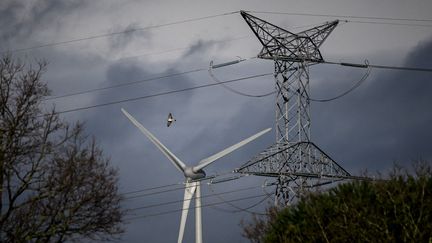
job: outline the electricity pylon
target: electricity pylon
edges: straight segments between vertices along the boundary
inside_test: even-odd
[[[319,48],[338,24],[338,20],[326,23],[295,34],[242,11],[242,16],[263,46],[262,50],[258,53],[258,58],[272,60],[274,64],[274,75],[276,83],[276,143],[265,150],[240,167],[236,172],[277,178],[276,183],[276,203],[290,204],[291,200],[310,188],[330,183],[334,181],[351,177],[351,175],[325,153],[320,148],[310,141],[310,128],[311,124],[309,90],[309,66],[324,61]]]

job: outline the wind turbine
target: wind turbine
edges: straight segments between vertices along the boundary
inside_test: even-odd
[[[202,225],[201,202],[200,179],[207,177],[203,169],[215,161],[241,147],[263,135],[272,129],[268,128],[256,134],[209,157],[202,160],[195,166],[187,166],[169,150],[162,143],[131,115],[127,111],[122,108],[121,110],[126,117],[163,153],[173,164],[178,170],[184,174],[186,180],[184,197],[178,239],[178,243],[182,242],[184,233],[185,225],[189,209],[190,203],[195,193],[195,235],[196,243],[202,243]]]

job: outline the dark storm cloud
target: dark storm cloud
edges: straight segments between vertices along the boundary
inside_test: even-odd
[[[124,107],[132,112],[139,112],[138,114],[144,115],[145,120],[150,126],[161,125],[165,126],[166,115],[170,112],[176,114],[180,113],[187,108],[191,95],[185,92],[176,95],[168,96],[162,96],[149,99],[138,100],[134,102],[129,102],[101,109],[103,112],[97,111],[98,115],[88,118],[95,124],[103,124],[102,126],[98,125],[94,128],[109,141],[114,137],[117,139],[121,138],[126,139],[120,130],[116,129],[118,119],[125,120],[119,108]],[[166,91],[176,90],[192,86],[192,84],[186,76],[177,76],[169,78],[153,80],[130,86],[105,91],[97,94],[93,101],[96,104],[125,99],[150,95]],[[155,77],[168,75],[179,72],[174,69],[168,69],[161,73],[155,73],[151,71],[151,66],[146,67],[144,63],[142,67],[132,61],[113,64],[108,67],[106,73],[106,81],[103,86],[112,86],[142,80]],[[110,122],[105,122],[108,118]]]
[[[196,54],[201,54],[205,51],[208,51],[208,49],[218,44],[213,41],[209,41],[199,40],[197,41],[191,45],[183,55],[183,58],[187,58],[192,56]]]
[[[127,47],[131,42],[136,41],[140,43],[140,44],[147,45],[151,40],[152,35],[151,34],[150,30],[141,31],[136,29],[140,28],[140,27],[138,23],[131,23],[125,28],[121,27],[113,28],[111,32],[112,33],[119,33],[121,32],[123,34],[112,36],[109,40],[109,45],[111,49],[115,51],[117,50],[121,50]]]
[[[314,137],[336,158],[340,160],[341,164],[355,170],[367,169],[371,171],[388,169],[394,161],[404,164],[409,164],[412,160],[421,158],[432,160],[432,154],[430,142],[432,136],[432,130],[430,126],[432,119],[431,105],[432,101],[432,74],[428,72],[398,71],[383,70],[373,70],[374,75],[350,95],[336,101],[324,104],[313,103],[314,117]],[[404,65],[411,67],[423,67],[428,68],[432,67],[432,40],[418,45],[407,57]],[[353,76],[346,76],[346,80],[352,80]],[[345,86],[342,81],[339,86]],[[334,89],[338,89],[337,85]]]
[[[51,29],[53,25],[59,28],[62,18],[70,12],[86,6],[86,1],[84,0],[65,1],[49,0],[28,1],[24,0],[5,0],[0,3],[0,21],[3,23],[0,32],[0,39],[4,45],[8,43],[12,43],[12,40],[29,38],[35,30],[36,31],[49,25]]]

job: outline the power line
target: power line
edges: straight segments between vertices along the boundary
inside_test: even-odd
[[[348,66],[358,68],[367,68],[367,70],[360,80],[355,83],[352,87],[340,94],[331,98],[322,99],[318,99],[309,97],[307,99],[314,102],[327,102],[335,100],[343,97],[350,93],[363,84],[364,82],[369,76],[372,68],[387,69],[395,70],[412,71],[432,72],[432,69],[427,68],[407,67],[389,66],[368,64],[370,63],[366,60],[364,64],[338,62],[322,61],[322,63],[329,64],[335,64],[344,66]],[[210,76],[215,82],[221,84],[225,88],[234,93],[242,96],[251,97],[264,97],[275,93],[276,91],[271,92],[266,94],[254,95],[246,93],[233,89],[230,87],[223,84],[216,78],[212,72],[212,64],[211,62],[208,71]]]
[[[185,184],[181,182],[179,183],[175,183],[157,186],[145,188],[143,189],[139,189],[122,193],[119,195],[124,195],[133,194],[141,192],[149,191],[159,189],[174,186],[183,185]],[[228,174],[232,174],[232,171],[228,171],[230,172],[226,172],[215,174],[217,175],[208,176],[199,180],[196,180],[201,182],[203,181],[210,180],[211,180],[219,176],[223,176]],[[180,189],[188,188],[186,186],[182,186]]]
[[[432,70],[431,68],[427,68],[409,67],[402,67],[394,66],[376,65],[368,65],[373,68],[384,69],[400,70],[411,71],[429,72],[432,72]]]
[[[57,99],[64,98],[72,96],[85,94],[99,91],[128,86],[140,83],[152,81],[181,75],[208,70],[204,68],[200,68],[198,69],[194,69],[186,71],[176,73],[160,76],[149,78],[144,79],[121,84],[91,89],[85,90],[54,96],[45,98],[44,101]],[[120,59],[132,58],[142,56],[171,52],[188,48],[186,47],[182,48],[178,48],[159,52],[155,53],[150,53],[128,57],[122,58]],[[243,37],[234,38],[226,40],[212,41],[215,42],[225,42],[242,39],[247,38],[243,36]]]
[[[360,80],[354,84],[351,88],[340,94],[331,98],[323,99],[317,99],[308,97],[308,100],[316,102],[327,102],[335,100],[341,98],[346,95],[350,93],[356,89],[356,88],[360,87],[370,74],[371,68],[372,67],[368,66],[367,70]],[[364,63],[367,65],[367,62]]]
[[[221,197],[219,193],[215,193],[210,183],[209,186],[211,193],[215,196],[222,202],[224,202],[230,206],[236,209],[237,210],[228,210],[216,207],[213,207],[214,209],[222,211],[229,213],[232,213],[245,212],[253,214],[266,215],[266,214],[255,212],[250,211],[251,208],[255,207],[263,202],[272,196],[273,195],[268,193],[263,189],[264,191],[267,196],[255,203],[245,208],[240,207],[235,205],[235,204],[228,202],[227,201],[227,200],[222,197]],[[272,185],[264,185],[267,186],[274,186]]]
[[[158,186],[146,188],[132,191],[124,192],[125,193],[120,193],[121,196],[126,195],[138,193],[148,191],[164,188],[168,187],[181,185],[183,183],[172,183],[174,184],[170,184]]]
[[[57,112],[57,114],[72,112],[87,109],[131,101],[149,98],[196,89],[217,85],[222,85],[226,88],[228,86],[222,84],[253,78],[270,75],[271,73],[257,75],[236,79],[224,81],[220,81],[212,75],[210,70],[210,75],[216,83],[204,85],[177,90],[165,92],[123,100],[105,103],[91,106],[78,108]],[[198,68],[200,69],[195,69],[177,73],[155,77],[145,79],[126,83],[81,91],[47,98],[44,100],[50,100],[62,98],[94,92],[104,90],[116,88],[133,85],[139,83],[162,79],[206,70],[205,68]],[[382,65],[350,63],[340,62],[324,61],[321,63],[363,68],[369,68],[367,67],[382,69],[410,71],[432,72],[432,68],[407,67]],[[253,95],[234,90],[228,87],[233,92],[244,96],[253,97],[264,97],[274,93],[273,92],[261,95]],[[345,92],[337,97],[324,100],[328,101],[336,99],[346,95]],[[359,81],[360,85],[367,77],[367,76]],[[318,99],[311,99],[312,101],[323,102]],[[353,89],[357,88],[358,86],[354,84]],[[351,93],[351,89],[346,93]]]
[[[130,56],[121,57],[116,61],[122,61],[123,59],[127,59],[140,57],[154,55],[167,53],[180,51],[183,50],[190,48],[190,46],[183,46],[185,47],[180,47],[171,49],[158,51],[154,52],[144,53],[143,54]],[[211,43],[221,43],[245,39],[253,37],[249,35],[250,36],[241,36],[228,39],[220,40],[211,40]]]
[[[48,43],[35,46],[14,49],[9,51],[4,50],[0,52],[1,53],[12,53],[19,52],[48,47],[63,45],[78,42],[110,37],[116,35],[118,35],[158,28],[174,25],[198,21],[213,18],[235,14],[240,11],[235,11],[233,12],[229,12],[218,14],[194,18],[171,22],[163,24],[149,26],[138,28],[129,29],[122,31],[100,34],[56,42]],[[356,16],[344,15],[322,14],[297,13],[293,12],[283,12],[261,11],[246,11],[254,13],[275,14],[300,16],[329,17],[358,19],[388,20],[386,21],[401,21],[424,22],[432,22],[432,19],[395,18],[382,17],[368,16]],[[347,22],[359,23],[374,24],[383,24],[417,26],[428,27],[432,27],[432,25],[426,25],[410,23],[395,23],[372,21],[355,21],[347,20]]]
[[[106,33],[105,34],[101,34],[68,40],[62,41],[43,44],[36,46],[15,49],[10,51],[1,51],[0,53],[5,53],[7,52],[12,53],[30,50],[48,47],[63,45],[72,43],[77,42],[97,39],[102,38],[129,33],[141,31],[145,31],[151,29],[186,23],[191,22],[199,21],[207,19],[213,18],[230,15],[238,13],[239,11],[229,12],[218,14],[194,18],[171,22],[163,24],[149,26],[145,27],[129,29],[123,31]]]
[[[164,190],[162,191],[157,191],[155,192],[142,194],[134,196],[126,197],[122,199],[127,200],[143,197],[150,196],[164,193],[169,192],[180,190],[187,188],[190,188],[195,186],[196,185],[192,185],[188,186],[183,186],[171,189]],[[159,188],[163,188],[165,186],[162,186]],[[167,185],[166,187],[168,187]]]
[[[365,21],[347,20],[343,20],[344,22],[348,23],[352,23],[369,24],[387,25],[405,26],[411,26],[424,27],[428,27],[428,28],[432,27],[432,25],[424,24],[408,23],[404,23],[388,22],[370,21]]]
[[[262,186],[252,186],[250,187],[242,188],[218,193],[214,193],[209,195],[205,195],[200,197],[196,197],[186,200],[180,199],[182,200],[176,200],[165,202],[160,202],[156,204],[152,204],[144,206],[137,207],[128,209],[125,210],[130,211],[134,211],[138,210],[145,209],[162,206],[173,204],[185,201],[190,201],[196,198],[203,198],[214,197],[214,196],[227,194],[244,191],[255,189],[260,187]],[[187,187],[183,187],[182,189],[186,188]]]
[[[255,215],[267,215],[267,213],[256,212],[249,210],[252,208],[257,206],[267,200],[273,195],[267,195],[263,198],[261,199],[257,202],[244,208],[234,205],[236,204],[231,203],[226,200],[219,197],[220,201],[236,209],[237,210],[229,210],[214,206],[212,207],[213,209],[227,213],[233,213],[246,212]]]
[[[272,14],[285,15],[302,16],[323,17],[345,18],[358,19],[372,19],[377,20],[398,21],[403,21],[422,22],[432,22],[432,19],[425,19],[405,18],[397,18],[387,17],[367,16],[343,15],[325,14],[302,13],[288,12],[265,11],[245,11],[248,12],[255,13]]]
[[[409,67],[399,66],[382,65],[378,65],[366,63],[367,64],[351,63],[339,62],[325,61],[320,62],[322,63],[329,64],[333,64],[338,65],[347,66],[359,68],[369,68],[367,67],[382,69],[400,70],[407,71],[413,71],[428,72],[432,72],[432,68]]]
[[[315,102],[327,102],[335,100],[340,98],[350,93],[357,88],[362,84],[363,84],[369,75],[372,68],[385,69],[397,70],[406,71],[432,72],[432,69],[428,68],[406,67],[395,66],[375,65],[371,64],[366,60],[364,64],[353,63],[335,62],[323,61],[323,63],[328,64],[333,64],[358,68],[367,68],[366,72],[359,81],[354,84],[351,88],[344,92],[334,97],[325,99],[317,99],[311,98],[309,97],[308,99]]]
[[[151,98],[166,95],[183,92],[198,89],[209,87],[213,86],[220,85],[220,83],[210,83],[212,84],[208,84],[191,87],[182,89],[163,92],[158,93],[149,95],[126,99],[115,101],[99,104],[88,106],[76,108],[55,112],[55,114],[58,114],[74,112],[82,110],[85,110],[94,108],[106,106],[138,100]],[[272,75],[274,73],[263,73],[265,74],[260,74],[234,79],[223,81],[220,82],[222,83],[228,83],[237,82],[243,80],[255,78]]]
[[[325,14],[313,14],[305,13],[283,12],[257,11],[249,11],[247,12],[257,13],[272,14],[287,15],[298,16],[321,17],[345,18],[340,20],[346,23],[374,24],[385,25],[410,26],[423,27],[431,28],[432,25],[428,24],[422,24],[418,22],[432,22],[432,19],[423,19],[401,18],[390,18],[386,17],[362,16],[339,15]],[[382,20],[386,21],[371,21],[351,20],[348,19],[361,19]],[[410,21],[415,23],[388,22],[387,21]]]
[[[135,84],[152,81],[162,79],[178,76],[191,73],[198,72],[205,70],[207,70],[205,68],[201,68],[199,69],[195,69],[176,73],[160,76],[149,78],[144,79],[136,81],[129,82],[121,84],[92,89],[86,90],[70,93],[65,94],[52,97],[49,97],[43,100],[50,100],[62,98],[79,95],[99,91],[116,88],[133,85]]]
[[[160,212],[159,213],[149,214],[131,217],[130,218],[126,218],[125,221],[134,220],[145,218],[158,216],[163,215],[170,214],[187,210],[189,210],[189,208],[187,209],[178,209]],[[201,205],[200,209],[201,208],[217,205],[222,204],[228,202],[232,202],[239,201],[256,198],[267,196],[266,194],[261,194],[252,196],[237,198],[238,199],[227,200],[226,202],[222,202],[212,203]],[[199,207],[195,206],[193,207],[191,207],[191,209],[195,209]]]
[[[213,73],[213,69],[234,64],[247,60],[248,59],[242,59],[235,61],[217,65],[213,65],[213,61],[211,61],[208,70],[209,75],[213,80],[214,82],[219,84],[226,89],[236,94],[243,96],[249,97],[260,98],[268,96],[276,93],[276,91],[272,91],[264,94],[251,94],[236,90],[222,83],[221,82]]]
[[[142,194],[133,196],[125,197],[122,199],[127,200],[138,198],[149,196],[160,194],[168,192],[176,191],[179,190],[191,187],[195,186],[194,185],[192,186],[184,186],[176,188],[164,190],[162,191],[157,191],[155,192]]]

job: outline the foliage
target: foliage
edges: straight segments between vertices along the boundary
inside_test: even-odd
[[[248,238],[253,242],[432,242],[432,171],[425,161],[414,165],[414,174],[396,167],[387,180],[369,181],[355,181],[342,184],[325,192],[310,194],[300,199],[297,204],[280,210],[276,213],[271,214],[265,219],[254,218],[254,222],[244,227],[244,236]]]
[[[37,62],[36,66],[22,63],[7,55],[0,60],[0,192],[0,242],[60,242],[82,238],[101,239],[111,239],[123,231],[120,226],[123,213],[120,207],[121,198],[117,192],[117,171],[112,168],[93,139],[89,140],[83,131],[83,126],[78,123],[73,125],[61,120],[54,110],[44,111],[43,100],[49,93],[47,86],[41,79],[46,67],[46,62]]]

